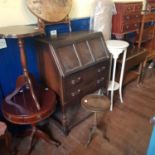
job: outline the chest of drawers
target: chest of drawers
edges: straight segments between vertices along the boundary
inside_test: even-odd
[[[117,13],[114,16],[113,14],[112,23],[112,32],[114,35],[125,34],[131,32],[137,31],[139,28],[141,20],[141,14],[142,6],[142,2],[126,2],[128,3],[122,2],[116,2],[115,4]]]
[[[67,134],[68,130],[72,127],[78,122],[79,122],[86,117],[86,111],[83,117],[82,113],[78,113],[77,111],[79,107],[82,96],[83,98],[87,94],[92,93],[98,89],[103,88],[106,90],[108,82],[109,75],[110,57],[109,53],[106,47],[102,33],[98,32],[77,32],[63,35],[62,35],[52,39],[50,38],[40,38],[36,40],[40,75],[42,80],[48,87],[53,89],[57,94],[60,104],[58,104],[59,108],[58,107],[54,116],[57,123],[61,128]],[[75,117],[78,119],[75,122]]]
[[[130,43],[130,48],[128,48],[127,56],[126,61],[125,71],[125,75],[123,84],[127,84],[128,83],[136,78],[138,78],[137,83],[138,85],[141,81],[142,73],[142,65],[145,59],[146,55],[146,50],[141,49],[137,48],[135,43],[136,41],[137,34],[139,33],[141,25],[142,17],[141,10],[142,12],[142,2],[136,1],[134,2],[115,2],[116,9],[116,13],[117,14],[113,15],[112,22],[112,33],[116,38],[117,39],[124,39]],[[133,68],[136,68],[137,64],[139,66],[139,70],[138,72]],[[120,57],[119,62],[118,60],[120,67],[122,64],[122,60]],[[119,68],[118,71],[119,73]]]

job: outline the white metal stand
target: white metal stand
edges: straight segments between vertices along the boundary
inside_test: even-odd
[[[112,54],[114,61],[113,66],[112,77],[112,81],[109,82],[108,91],[111,91],[111,100],[110,98],[111,102],[110,111],[112,111],[113,107],[113,103],[114,91],[119,89],[120,100],[122,104],[123,103],[122,90],[123,78],[125,66],[125,62],[126,58],[127,48],[129,45],[129,43],[125,41],[119,40],[109,40],[107,41],[106,42],[109,52]],[[116,82],[115,80],[116,70],[117,60],[119,56],[123,51],[123,54],[122,65],[121,70],[119,82]]]

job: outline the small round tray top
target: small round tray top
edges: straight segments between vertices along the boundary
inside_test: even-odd
[[[64,19],[69,13],[71,9],[72,1],[73,0],[27,0],[27,5],[29,9],[34,15],[43,20],[46,22],[58,22]]]
[[[89,94],[82,98],[81,103],[81,104],[83,107],[84,108],[87,110],[91,111],[92,112],[98,112],[105,111],[109,109],[110,109],[110,102],[107,96],[98,95],[94,94]]]
[[[37,26],[30,26],[21,25],[17,26],[12,26],[4,27],[0,28],[0,38],[18,38],[33,37],[39,35],[43,34],[41,33],[43,32],[40,32]]]

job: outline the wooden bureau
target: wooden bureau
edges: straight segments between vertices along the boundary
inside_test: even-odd
[[[116,2],[115,5],[117,14],[113,15],[112,22],[112,34],[116,35],[116,37],[120,35],[126,34],[130,32],[133,32],[138,30],[140,25],[141,19],[142,2]]]
[[[55,38],[40,38],[36,39],[38,60],[39,66],[40,75],[43,82],[48,87],[53,89],[57,94],[59,102],[58,106],[55,113],[54,117],[58,125],[62,130],[66,135],[70,129],[79,122],[85,118],[88,117],[88,113],[84,112],[81,112],[80,104],[81,98],[90,93],[92,93],[101,88],[107,89],[108,80],[109,76],[110,56],[106,46],[101,32],[75,32],[72,33],[61,35]]]

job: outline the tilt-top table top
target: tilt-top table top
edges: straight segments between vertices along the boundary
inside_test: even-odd
[[[18,26],[12,26],[4,27],[0,28],[0,38],[20,38],[33,37],[39,35],[43,34],[41,33],[43,32],[39,31],[38,27],[36,26],[20,25]]]

